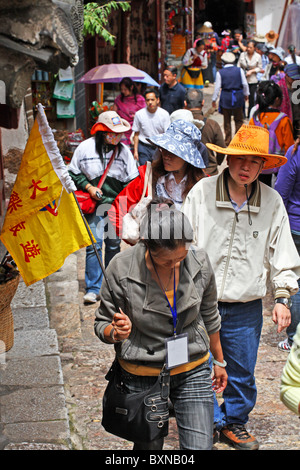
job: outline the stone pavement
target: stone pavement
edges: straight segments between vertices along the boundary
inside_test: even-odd
[[[0,357],[0,450],[131,450],[132,444],[105,432],[101,425],[101,401],[106,384],[104,377],[114,357],[113,346],[101,343],[94,333],[93,328],[95,305],[87,306],[83,304],[85,249],[69,256],[61,269],[46,279],[27,288],[22,281],[12,302],[15,331],[15,341],[11,350]],[[261,442],[260,450],[300,450],[299,429],[299,418],[289,411],[279,400],[279,388],[281,373],[288,355],[277,349],[277,342],[285,337],[284,333],[278,335],[271,319],[272,300],[269,294],[264,301],[264,323],[256,370],[258,393],[257,404],[250,416],[248,428]],[[164,446],[165,450],[179,449],[175,419],[170,421],[170,431]],[[229,446],[216,442],[214,450],[233,450]],[[210,106],[209,97],[214,87],[210,86],[205,92],[207,101],[206,108]],[[216,113],[212,117],[222,124],[222,118]]]

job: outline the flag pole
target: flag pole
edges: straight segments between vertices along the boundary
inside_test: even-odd
[[[88,224],[85,218],[81,208],[79,204],[74,191],[72,191],[72,193],[76,202],[77,206],[78,207],[85,226],[89,235],[94,251],[99,263],[101,268],[111,296],[117,312],[119,312],[119,307],[117,302],[116,297],[110,285],[109,279],[108,278],[101,258],[95,244],[92,233]]]

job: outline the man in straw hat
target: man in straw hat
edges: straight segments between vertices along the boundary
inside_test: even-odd
[[[209,256],[216,278],[219,306],[222,321],[221,332],[221,342],[225,360],[227,364],[228,384],[223,393],[224,403],[219,407],[215,399],[215,425],[220,434],[220,440],[228,442],[238,449],[253,450],[258,449],[259,443],[245,428],[249,414],[255,405],[257,394],[254,373],[262,325],[262,300],[266,294],[268,277],[274,290],[275,303],[272,316],[279,333],[290,324],[290,297],[298,291],[297,280],[300,276],[300,259],[292,239],[287,215],[282,199],[275,190],[258,181],[258,176],[262,170],[282,166],[287,160],[284,156],[268,154],[269,132],[265,129],[243,124],[226,149],[207,143],[208,148],[227,155],[228,166],[220,175],[205,178],[195,185],[187,196],[183,209],[193,226],[197,245],[205,249]]]
[[[244,73],[242,69],[234,65],[235,59],[235,55],[231,52],[225,52],[221,57],[223,68],[217,72],[214,92],[212,98],[212,107],[216,108],[216,103],[221,89],[219,104],[219,109],[223,116],[224,122],[225,142],[227,146],[231,139],[232,134],[231,125],[231,117],[233,114],[235,125],[235,131],[236,133],[243,123],[244,116],[243,111],[244,102],[248,100],[249,92],[249,87]]]

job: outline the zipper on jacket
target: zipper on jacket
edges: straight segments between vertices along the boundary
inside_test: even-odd
[[[233,219],[232,232],[231,230],[230,242],[228,251],[227,255],[227,259],[223,276],[220,294],[219,298],[221,299],[223,297],[223,293],[225,285],[227,274],[229,264],[231,255],[231,253],[233,242],[234,235],[237,221],[236,216],[234,216]]]

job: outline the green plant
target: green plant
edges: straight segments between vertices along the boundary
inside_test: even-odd
[[[84,17],[83,36],[90,34],[93,36],[97,34],[102,37],[105,41],[110,43],[111,45],[115,45],[116,37],[110,33],[107,27],[109,21],[109,17],[113,10],[117,10],[120,9],[124,12],[129,11],[131,8],[130,2],[124,1],[103,1],[97,3],[93,2],[89,3],[84,6]]]

